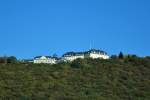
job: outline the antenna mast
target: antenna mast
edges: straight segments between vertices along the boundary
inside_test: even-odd
[[[90,51],[93,47],[93,41],[91,39],[90,46]]]
[[[90,43],[90,51],[91,49],[91,41]]]

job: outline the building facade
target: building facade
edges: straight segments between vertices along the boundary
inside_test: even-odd
[[[62,57],[62,60],[65,61],[73,61],[80,58],[80,59],[84,59],[84,53],[80,52],[69,52],[65,53]]]
[[[106,52],[100,50],[92,49],[86,52],[85,53],[85,58],[89,58],[98,59],[96,58],[105,59],[109,59],[109,57]]]
[[[56,64],[57,62],[57,58],[49,56],[38,56],[34,58],[33,62],[37,64],[43,63],[50,64]]]
[[[64,54],[62,58],[62,60],[67,61],[73,61],[80,58],[81,59],[87,58],[98,59],[98,58],[101,59],[109,59],[109,57],[106,52],[100,50],[92,49],[91,50],[83,52],[69,52]]]

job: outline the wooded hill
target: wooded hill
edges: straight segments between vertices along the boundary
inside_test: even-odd
[[[134,56],[130,56],[125,58],[115,58],[107,60],[94,59],[83,59],[85,60],[78,59],[71,63],[62,63],[55,65],[42,64],[22,63],[16,62],[14,63],[0,64],[0,99],[7,100],[150,100],[150,57],[141,58]]]

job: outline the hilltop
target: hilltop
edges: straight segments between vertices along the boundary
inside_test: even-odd
[[[102,59],[78,59],[72,62],[65,63],[65,62],[53,65],[45,64],[19,63],[19,62],[4,64],[0,64],[0,99],[15,100],[32,100],[30,99],[39,100],[150,100],[150,57],[140,58],[141,57],[130,56],[132,57],[120,58],[122,59],[116,58],[104,60]]]

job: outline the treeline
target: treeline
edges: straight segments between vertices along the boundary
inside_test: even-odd
[[[14,56],[6,57],[5,55],[4,57],[0,57],[0,63],[5,63],[3,64],[12,63],[17,63],[18,62],[16,57]]]
[[[129,58],[133,57],[131,58],[139,58],[137,55],[133,54],[129,54],[125,55],[121,52],[117,55],[111,55],[111,57],[109,58],[114,59],[118,59]]]
[[[31,59],[29,60],[20,60],[22,61],[18,60],[17,59],[15,56],[8,56],[10,57],[2,56],[4,57],[0,57],[0,64],[14,63],[25,63],[23,62],[28,63],[30,61],[31,61]],[[132,54],[128,54],[124,55],[121,51],[118,55],[112,55],[111,54],[110,59],[124,59],[137,58],[150,58],[150,56],[143,57],[139,57],[136,55]],[[57,54],[54,54],[54,57],[58,57]]]

